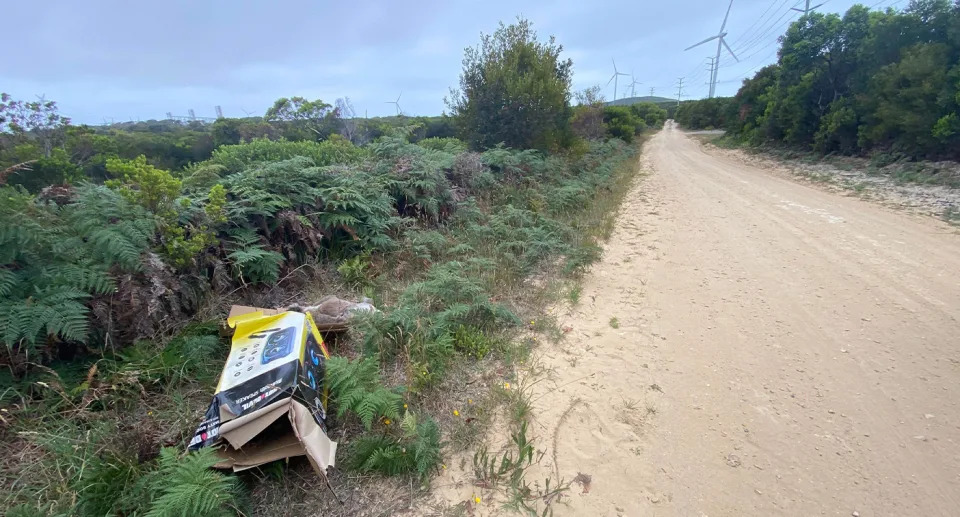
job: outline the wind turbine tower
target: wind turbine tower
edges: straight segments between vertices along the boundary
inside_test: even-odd
[[[722,48],[726,48],[730,55],[739,63],[739,60],[725,40],[726,35],[725,27],[734,0],[730,0],[727,10],[719,31],[717,35],[712,36],[685,49],[686,51],[713,40],[718,39],[716,55],[714,59],[711,72],[709,92],[709,98],[713,98],[715,94],[719,66],[719,62]]]
[[[623,76],[629,75],[625,73],[620,73],[617,68],[614,60],[612,59],[614,69],[614,73],[609,81],[608,80],[607,86],[609,86],[610,82],[613,82],[615,87],[614,96],[613,100],[615,101],[617,99],[618,83],[618,77],[622,75]]]

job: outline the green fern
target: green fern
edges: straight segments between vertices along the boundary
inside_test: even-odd
[[[238,230],[233,233],[233,239],[229,246],[231,250],[226,257],[231,264],[236,277],[242,281],[249,281],[255,283],[275,283],[279,275],[280,266],[284,258],[281,254],[265,248],[260,239],[252,230]]]
[[[134,270],[139,267],[141,256],[150,246],[156,226],[155,218],[141,207],[134,205],[118,194],[103,187],[87,185],[77,188],[74,200],[62,207],[38,201],[20,189],[0,186],[0,338],[8,346],[24,347],[28,352],[46,337],[85,342],[89,331],[87,302],[92,296],[109,294],[116,288],[110,269]]]
[[[338,416],[342,417],[349,411],[356,415],[368,431],[376,420],[383,418],[395,420],[399,418],[402,396],[382,386],[376,361],[371,358],[350,361],[342,357],[334,357],[326,362],[330,393],[337,406]]]
[[[163,448],[160,453],[158,470],[150,475],[148,485],[155,496],[145,517],[216,517],[237,515],[241,507],[242,495],[241,487],[237,478],[211,470],[211,467],[219,461],[213,449],[207,448],[181,456],[174,448]]]
[[[399,434],[367,435],[359,437],[350,446],[346,463],[351,468],[366,472],[376,472],[391,476],[409,473],[416,473],[422,478],[427,478],[440,462],[441,438],[439,428],[433,419],[429,417],[417,418],[412,412],[406,412],[399,427]]]

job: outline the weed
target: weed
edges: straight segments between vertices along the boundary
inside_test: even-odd
[[[567,293],[567,297],[570,305],[576,307],[579,303],[582,292],[582,288],[579,286],[574,286],[569,289]]]
[[[461,325],[455,331],[453,335],[454,347],[457,351],[465,355],[479,360],[484,358],[492,349],[494,345],[492,339],[480,330],[474,327],[469,327]]]
[[[944,209],[941,215],[941,218],[948,223],[953,224],[960,224],[960,209],[956,206],[951,205]]]
[[[620,327],[620,323],[617,317],[611,317],[609,321],[609,326],[614,329],[618,329]]]
[[[345,282],[355,288],[361,290],[370,285],[370,281],[368,277],[370,266],[370,253],[364,253],[343,260],[337,268],[337,270],[342,276]]]
[[[476,485],[488,489],[502,488],[507,494],[507,507],[536,515],[552,515],[551,505],[569,490],[570,482],[556,482],[549,477],[545,479],[542,488],[538,482],[531,486],[526,479],[526,472],[531,466],[539,463],[545,454],[541,451],[537,451],[527,436],[527,425],[525,421],[512,436],[512,448],[501,455],[490,454],[486,447],[480,447],[473,456],[473,466]]]

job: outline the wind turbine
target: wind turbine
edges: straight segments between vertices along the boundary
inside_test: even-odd
[[[402,95],[402,90],[400,94],[395,101],[385,101],[385,103],[392,104],[394,104],[396,108],[397,112],[397,116],[403,115],[402,114],[402,110],[399,104],[399,101]]]
[[[710,37],[683,50],[689,50],[698,46],[716,39],[718,39],[716,55],[711,72],[709,94],[709,98],[714,97],[717,82],[717,78],[719,66],[719,62],[721,51],[721,47],[725,48],[738,63],[739,60],[725,40],[726,32],[724,32],[726,23],[734,0],[730,0],[727,11],[718,34]]]
[[[617,97],[618,85],[618,77],[622,75],[623,76],[629,75],[625,73],[620,73],[617,68],[614,60],[612,59],[614,69],[614,73],[609,81],[608,80],[607,86],[609,86],[610,82],[613,82],[615,87],[614,98],[613,100],[615,101]]]
[[[636,81],[634,76],[633,73],[630,74],[631,78],[631,97],[635,97],[635,86],[643,84],[642,82],[638,81]]]

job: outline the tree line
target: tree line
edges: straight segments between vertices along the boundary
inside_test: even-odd
[[[753,77],[746,79],[734,97],[685,102],[677,109],[676,120],[686,128],[724,128],[733,138],[755,145],[776,143],[808,149],[823,154],[867,155],[881,152],[908,159],[960,159],[960,2],[951,4],[948,0],[913,0],[905,10],[872,10],[862,5],[852,6],[844,15],[812,13],[793,23],[781,38],[777,63],[761,68]]]

